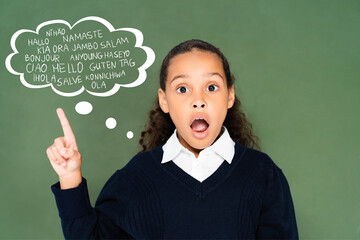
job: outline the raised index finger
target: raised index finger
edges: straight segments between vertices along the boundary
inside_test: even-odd
[[[61,123],[61,124],[64,134],[65,139],[68,140],[73,141],[76,145],[75,137],[72,130],[70,125],[65,115],[64,111],[60,108],[57,109],[57,114],[59,119]]]

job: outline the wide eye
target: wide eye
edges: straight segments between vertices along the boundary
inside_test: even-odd
[[[189,90],[185,87],[183,86],[181,86],[176,89],[177,91],[177,92],[181,93],[185,93]]]
[[[208,86],[207,89],[209,91],[216,91],[218,88],[219,87],[213,84],[212,84]]]

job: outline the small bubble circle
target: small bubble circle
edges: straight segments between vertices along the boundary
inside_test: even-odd
[[[113,118],[108,118],[105,123],[105,124],[107,128],[111,129],[115,128],[117,123],[115,119]]]
[[[132,139],[134,135],[132,131],[128,131],[127,133],[127,137],[128,139]]]
[[[76,112],[80,113],[79,114],[85,115],[89,114],[92,111],[93,107],[91,104],[91,103],[84,101],[80,101],[82,102],[77,103],[75,107]]]

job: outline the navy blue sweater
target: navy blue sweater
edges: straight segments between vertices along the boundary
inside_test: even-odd
[[[52,186],[61,219],[63,231],[66,238],[95,238],[118,239],[134,238],[139,239],[233,239],[298,239],[298,235],[293,204],[288,184],[286,179],[282,172],[266,154],[244,147],[236,142],[235,149],[235,155],[231,165],[225,161],[211,176],[201,183],[190,176],[171,161],[161,165],[163,151],[161,147],[137,155],[122,169],[117,171],[108,181],[98,197],[95,208],[91,207],[85,178],[76,189],[60,190],[59,182]]]

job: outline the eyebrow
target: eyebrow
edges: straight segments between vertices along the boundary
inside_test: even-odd
[[[189,75],[183,74],[182,75],[178,75],[173,78],[170,82],[170,84],[177,79],[182,78],[189,78]],[[218,76],[222,79],[224,80],[223,76],[221,76],[221,74],[217,72],[213,72],[215,73],[209,73],[205,75],[207,77]]]
[[[177,79],[182,78],[187,78],[190,76],[186,75],[178,75],[174,77],[170,82],[170,84]]]
[[[215,72],[213,73],[211,73],[207,74],[207,77],[211,77],[215,75],[220,77],[220,78],[224,80],[224,78],[219,74],[221,73]]]

